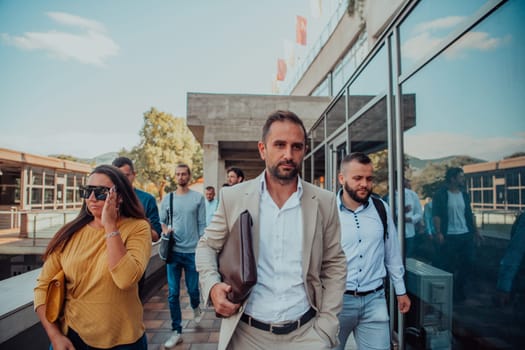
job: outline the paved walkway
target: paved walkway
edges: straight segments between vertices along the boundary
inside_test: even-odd
[[[213,350],[217,349],[220,324],[221,320],[216,317],[213,308],[205,308],[203,319],[199,324],[195,324],[192,320],[193,313],[185,287],[181,289],[182,326],[183,326],[182,334],[183,342],[170,349],[177,350]],[[167,298],[169,292],[166,284],[155,295],[148,300],[144,306],[144,320],[147,331],[148,343],[148,350],[166,349],[163,345],[171,333],[171,322],[169,308]],[[346,350],[351,350],[356,349],[353,339],[349,339]],[[184,286],[183,281],[180,285]]]
[[[191,320],[193,315],[186,289],[183,287],[181,291],[182,327],[182,336],[183,342],[170,349],[177,350],[208,350],[217,349],[218,339],[219,335],[220,319],[215,317],[215,313],[212,308],[203,309],[204,313],[201,323],[197,324]],[[144,307],[144,322],[147,329],[148,345],[149,350],[165,349],[163,344],[171,334],[171,321],[168,303],[168,290],[167,284],[147,301]]]

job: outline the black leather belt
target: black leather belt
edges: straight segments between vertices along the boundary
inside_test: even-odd
[[[380,286],[372,290],[366,291],[365,291],[346,290],[345,293],[346,294],[347,294],[355,296],[364,296],[369,294],[374,293],[383,289],[383,285]]]
[[[241,315],[241,320],[251,326],[261,330],[268,331],[274,334],[281,335],[288,334],[299,328],[306,323],[312,319],[317,314],[314,308],[310,308],[306,313],[302,315],[300,319],[289,323],[283,324],[270,324],[259,321],[246,314]]]

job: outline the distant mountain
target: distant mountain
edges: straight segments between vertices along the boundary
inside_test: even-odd
[[[103,164],[111,164],[112,161],[117,157],[118,157],[118,152],[109,152],[97,156],[93,158],[79,158],[78,161],[81,162],[90,164],[94,164],[96,166]]]
[[[415,171],[420,171],[425,168],[428,164],[433,163],[440,163],[447,162],[461,156],[455,155],[440,158],[428,159],[422,159],[408,155],[408,162],[410,167]],[[475,158],[471,158],[473,159],[477,162],[479,163],[486,162],[486,160],[479,159]]]
[[[114,159],[118,157],[118,152],[110,152],[95,157],[93,160],[94,160],[96,165],[105,164],[111,164]]]

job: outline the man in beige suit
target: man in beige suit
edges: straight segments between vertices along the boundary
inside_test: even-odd
[[[337,316],[341,309],[346,277],[346,259],[340,244],[340,226],[335,195],[301,180],[299,173],[306,150],[306,133],[303,123],[294,113],[287,111],[276,111],[269,116],[263,128],[262,139],[258,145],[261,158],[265,161],[266,168],[262,174],[255,179],[222,189],[218,208],[204,235],[199,242],[196,253],[196,263],[205,304],[210,303],[214,306],[216,313],[224,317],[221,325],[218,349],[242,350],[257,349],[329,349],[338,343],[337,337],[339,326]],[[241,304],[233,304],[225,297],[232,287],[220,281],[217,264],[217,257],[239,214],[248,208],[253,220],[253,233],[254,251],[257,261],[257,282],[247,300]]]

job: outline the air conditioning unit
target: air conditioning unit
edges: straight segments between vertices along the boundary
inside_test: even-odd
[[[412,343],[420,348],[429,349],[438,349],[440,350],[451,349],[452,327],[453,297],[453,275],[450,273],[437,268],[415,259],[410,258],[406,260],[406,287],[411,300],[411,308],[406,317],[407,342]]]

